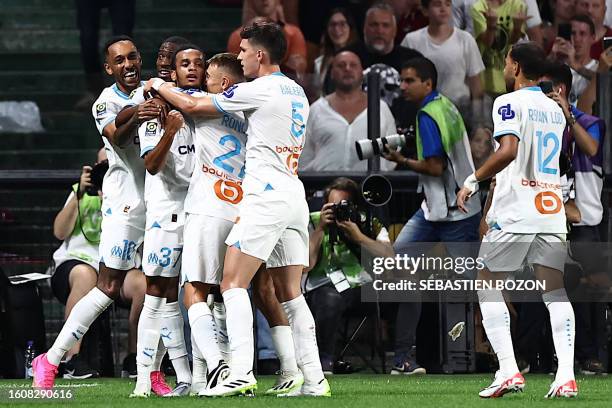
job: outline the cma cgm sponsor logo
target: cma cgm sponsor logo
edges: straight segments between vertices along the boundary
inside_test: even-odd
[[[191,154],[195,153],[195,145],[193,144],[191,145],[182,145],[178,147],[179,154],[184,155]]]
[[[239,86],[237,85],[232,85],[232,86],[223,92],[223,96],[224,96],[227,98],[232,98],[234,95],[234,90]]]
[[[512,105],[508,104],[506,105],[500,106],[498,110],[498,113],[501,117],[502,121],[509,120],[515,118],[515,111],[513,111],[511,106]]]
[[[111,257],[123,260],[131,260],[136,248],[136,242],[128,240],[123,240],[123,245],[115,245],[111,250]]]

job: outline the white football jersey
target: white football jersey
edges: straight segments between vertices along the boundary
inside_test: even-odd
[[[245,158],[247,138],[246,131],[247,125],[241,112],[231,113],[225,113],[220,117],[211,119],[197,118],[192,118],[194,129],[194,141],[196,153],[194,170],[185,202],[185,209],[187,213],[207,215],[221,218],[234,222],[238,215],[238,205],[243,197],[242,183],[245,173]],[[203,92],[191,94],[195,97],[207,95]]]
[[[195,150],[192,135],[192,129],[186,123],[175,135],[163,168],[155,176],[146,171],[145,190],[146,216],[146,229],[157,227],[167,230],[174,230],[184,225],[184,203],[193,169]],[[141,142],[141,156],[144,156],[158,145],[164,133],[158,120],[154,119],[143,123],[138,131]]]
[[[140,147],[138,135],[136,131],[125,147],[114,146],[106,137],[102,137],[109,164],[109,168],[104,178],[103,185],[103,197],[102,210],[104,217],[118,218],[129,225],[143,228],[145,213],[143,197],[144,191],[144,166],[140,154]],[[126,106],[132,105],[129,95],[122,92],[114,83],[113,85],[104,89],[92,107],[92,113],[99,133],[103,136],[103,130],[108,124],[112,123],[119,112]]]
[[[494,139],[505,135],[515,135],[519,140],[517,157],[504,169],[496,175],[496,185],[490,210],[487,216],[488,224],[505,232],[516,233],[567,233],[566,222],[560,176],[559,159],[563,133],[566,123],[562,110],[555,101],[549,98],[537,87],[528,87],[501,96],[496,99],[493,106]]]
[[[243,186],[245,194],[261,192],[265,190],[296,192],[303,195],[303,186],[297,175],[298,161],[305,142],[305,131],[309,113],[309,104],[302,87],[279,71],[256,79],[250,82],[237,84],[227,89],[224,93],[213,96],[213,101],[218,110],[222,113],[244,112],[247,123],[246,165]]]

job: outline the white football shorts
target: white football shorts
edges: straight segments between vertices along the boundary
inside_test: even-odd
[[[240,205],[240,216],[226,240],[227,245],[236,247],[246,254],[260,259],[266,263],[267,268],[272,268],[293,265],[301,265],[308,266],[309,254],[308,250],[309,240],[308,230],[309,212],[305,198],[290,192],[279,192],[271,190],[256,194],[248,194]]]

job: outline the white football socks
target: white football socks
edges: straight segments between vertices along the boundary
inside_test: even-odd
[[[161,333],[161,337],[166,347],[176,373],[176,379],[177,383],[191,383],[191,373],[184,338],[184,325],[178,301],[165,304],[162,320]]]
[[[217,340],[221,354],[225,362],[229,364],[231,360],[231,355],[230,350],[229,339],[227,334],[226,313],[225,307],[224,303],[220,302],[214,302],[214,306],[212,311],[216,327]]]
[[[500,371],[505,377],[509,377],[519,372],[515,359],[510,329],[510,316],[501,291],[500,290],[478,290],[478,295],[480,307],[483,319],[482,323],[490,343],[497,356],[500,366]]]
[[[192,360],[193,364],[192,375],[192,386],[199,387],[197,391],[201,391],[206,385],[207,366],[206,362],[199,349],[193,335],[193,327],[192,329],[191,343],[192,347]]]
[[[280,368],[283,372],[290,373],[297,373],[298,369],[295,354],[294,342],[290,326],[276,326],[269,329],[276,353],[280,362]]]
[[[47,360],[53,365],[58,366],[66,352],[71,349],[74,344],[81,339],[95,319],[114,301],[95,286],[91,291],[76,303],[52,346],[47,353]]]
[[[153,372],[162,370],[161,369],[161,365],[164,357],[167,351],[162,339],[161,340],[161,336],[159,339],[156,356],[151,368],[152,373]]]
[[[567,296],[565,289],[558,289],[543,294],[542,298],[549,312],[554,344],[558,360],[558,367],[555,380],[558,384],[562,384],[566,382],[574,379],[574,355],[575,333],[575,315],[571,304]]]
[[[136,357],[138,375],[136,383],[136,393],[149,392],[151,387],[150,374],[153,368],[158,352],[158,346],[160,343],[160,329],[164,310],[166,303],[166,299],[146,294],[144,300],[143,308],[138,323],[137,356]]]
[[[297,363],[304,376],[304,383],[307,385],[314,385],[319,383],[324,377],[321,366],[316,338],[315,323],[311,312],[302,294],[294,299],[281,303],[287,315],[291,329],[297,359]]]
[[[249,296],[246,289],[240,288],[232,288],[224,292],[223,295],[226,311],[227,319],[226,321],[231,353],[231,371],[233,376],[244,376],[252,371],[253,366],[254,348],[253,323],[253,313]]]
[[[188,310],[189,323],[191,327],[192,338],[194,339],[198,349],[209,367],[213,370],[219,363],[219,361],[223,359],[217,342],[215,321],[207,303],[202,302],[192,304]]]

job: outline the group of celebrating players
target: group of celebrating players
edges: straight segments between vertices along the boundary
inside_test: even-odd
[[[138,376],[132,397],[148,397],[152,390],[151,377],[167,350],[177,375],[177,386],[167,396],[197,395],[220,396],[252,393],[258,386],[252,372],[254,351],[253,314],[248,289],[252,282],[252,299],[268,320],[282,370],[274,387],[265,392],[282,396],[331,396],[331,391],[320,364],[313,318],[299,287],[303,268],[308,265],[308,209],[303,186],[297,175],[297,163],[304,144],[309,104],[302,87],[281,73],[278,66],[287,46],[280,26],[272,23],[255,23],[242,29],[239,56],[223,53],[206,60],[202,49],[176,36],[163,42],[158,53],[157,77],[141,83],[141,56],[129,37],[115,37],[105,45],[105,70],[116,82],[102,92],[91,110],[108,154],[109,169],[104,179],[100,247],[100,271],[97,286],[76,304],[52,347],[33,361],[34,387],[52,389],[58,365],[66,352],[85,334],[91,324],[117,297],[126,271],[136,266],[135,252],[144,241],[142,267],[147,279],[147,290],[138,328],[137,362]],[[536,274],[548,282],[544,300],[550,312],[559,369],[548,397],[578,395],[573,372],[574,315],[563,286],[562,267],[550,254],[555,244],[564,245],[566,229],[562,205],[553,211],[548,204],[562,193],[554,188],[545,195],[521,180],[532,180],[559,187],[558,149],[554,149],[564,131],[565,121],[541,123],[530,109],[552,118],[558,117],[559,107],[535,86],[545,54],[531,42],[513,47],[506,60],[505,78],[514,91],[497,99],[493,108],[494,136],[500,148],[465,182],[457,197],[460,208],[478,187],[478,182],[497,175],[497,182],[487,215],[490,227],[481,249],[489,270],[483,270],[479,279],[497,279],[523,259],[536,263]],[[485,329],[501,365],[493,383],[479,394],[483,397],[495,397],[523,389],[525,382],[516,365],[510,335],[509,314],[500,290],[478,291]],[[177,295],[180,278],[192,334],[193,373],[189,368]],[[529,242],[528,249],[519,254],[507,243]]]

